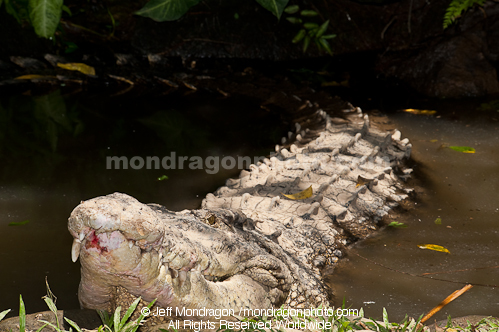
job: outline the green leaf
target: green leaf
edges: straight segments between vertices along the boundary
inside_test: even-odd
[[[8,309],[6,310],[5,310],[1,312],[0,313],[0,322],[11,310],[12,309]],[[0,4],[1,6],[1,1]]]
[[[30,220],[23,220],[25,221],[16,222],[12,222],[7,225],[9,226],[19,226],[24,225],[30,222]]]
[[[327,29],[329,24],[329,20],[328,20],[322,24],[319,29],[316,35],[316,38],[319,38],[324,34]]]
[[[301,29],[295,37],[294,37],[292,41],[293,43],[297,43],[301,41],[305,36],[306,35],[306,31],[305,29]]]
[[[332,39],[336,37],[336,34],[329,34],[331,35],[325,35],[321,37],[324,39]]]
[[[158,181],[161,181],[169,179],[167,178],[169,177],[165,175],[161,175],[163,176],[158,177]]]
[[[48,296],[44,296],[43,299],[46,303],[49,309],[55,316],[57,327],[60,327],[59,320],[57,314],[57,308],[52,298]]]
[[[20,295],[20,299],[19,316],[19,332],[25,332],[26,320],[26,312],[24,303],[22,297],[22,295]]]
[[[132,303],[125,313],[120,323],[118,331],[119,330],[121,330],[125,325],[128,320],[136,308],[141,299],[139,296],[133,303]]]
[[[147,17],[159,22],[170,21],[176,20],[183,16],[189,9],[191,7],[199,3],[200,0],[150,0],[145,6],[134,14]]]
[[[319,42],[322,47],[328,54],[332,55],[333,53],[330,47],[329,42],[325,39],[321,37],[319,40]]]
[[[404,228],[408,227],[408,225],[398,222],[394,221],[392,222],[387,226],[391,227],[400,228]]]
[[[294,17],[287,17],[286,20],[288,20],[290,23],[295,24],[301,24],[302,22],[302,20],[298,18]]]
[[[289,1],[290,0],[256,0],[261,6],[268,10],[279,19],[282,14]]]
[[[312,10],[302,10],[300,14],[300,15],[308,17],[313,17],[318,15],[318,13],[316,11]]]
[[[12,0],[5,0],[5,2],[6,12],[10,15],[14,17],[19,24],[21,24],[22,23],[21,16],[13,5],[11,1]]]
[[[112,319],[110,319],[109,314],[104,310],[97,310],[97,312],[100,317],[103,324],[110,327],[112,326]]]
[[[41,327],[36,330],[36,332],[41,332],[47,325],[48,327],[48,323],[45,323],[45,324],[41,326]]]
[[[310,36],[307,35],[304,40],[303,45],[303,52],[305,53],[308,48],[309,45],[311,40]]]
[[[65,53],[68,54],[73,52],[77,50],[78,48],[78,46],[73,42],[64,42],[62,43],[66,46],[65,51]]]
[[[303,24],[304,27],[309,30],[312,29],[317,28],[320,26],[316,23],[312,23],[308,22],[308,23]]]
[[[388,319],[388,315],[385,307],[383,307],[383,322],[386,326],[387,327],[388,327],[390,323]]]
[[[142,314],[135,320],[137,323],[130,332],[136,332],[139,327],[139,325],[143,320],[145,316],[143,315],[145,314]],[[149,309],[153,306],[157,299],[154,299],[152,302],[151,301],[147,307]],[[140,300],[140,297],[139,298]]]
[[[29,17],[37,35],[41,37],[47,38],[51,38],[54,34],[60,20],[62,10],[63,0],[29,0]]]
[[[445,29],[454,23],[457,18],[458,18],[466,11],[474,5],[483,6],[486,0],[453,0],[448,7],[444,16],[443,27]]]
[[[0,9],[1,7],[1,6],[3,2],[3,0],[0,0]]]
[[[113,323],[114,329],[116,332],[120,331],[120,316],[121,306],[118,306],[115,311],[113,318]]]
[[[69,16],[72,16],[72,12],[71,11],[66,5],[62,5],[62,11],[66,12]]]
[[[437,219],[433,222],[437,225],[441,225],[442,223],[442,222],[441,218],[435,218]]]
[[[481,111],[498,111],[499,113],[499,100],[494,100],[487,103],[482,103],[477,109]]]
[[[68,324],[75,328],[77,332],[82,332],[81,328],[77,325],[77,323],[71,320],[66,317],[63,318],[68,322]]]
[[[299,10],[299,6],[297,5],[292,5],[287,7],[286,7],[284,11],[288,14],[294,14],[298,12]],[[1,0],[0,2],[1,4]]]
[[[43,298],[47,305],[50,311],[51,311],[55,314],[57,314],[57,309],[54,302],[53,301],[50,297],[46,296],[43,297]]]
[[[449,146],[449,148],[455,151],[466,153],[475,153],[475,149],[471,147],[465,146]]]

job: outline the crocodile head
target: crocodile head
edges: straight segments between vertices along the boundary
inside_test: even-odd
[[[262,250],[249,244],[242,244],[237,235],[223,232],[200,222],[198,217],[188,211],[173,213],[157,206],[143,204],[128,195],[116,193],[83,202],[74,209],[69,219],[68,228],[73,237],[72,256],[73,262],[80,258],[82,275],[79,290],[79,298],[82,308],[99,309],[110,309],[121,302],[116,298],[116,287],[123,287],[131,294],[147,301],[157,300],[156,304],[162,307],[219,308],[242,307],[270,307],[286,298],[280,289],[289,275],[286,266]],[[278,271],[275,278],[270,271]]]
[[[68,227],[71,234],[74,238],[72,249],[72,260],[76,261],[80,256],[82,268],[82,278],[79,290],[79,299],[83,308],[107,309],[111,300],[111,295],[115,286],[123,285],[132,292],[137,289],[146,290],[150,300],[156,298],[164,305],[170,304],[174,299],[172,284],[167,281],[165,267],[162,263],[157,250],[160,245],[164,236],[164,230],[155,226],[158,222],[156,214],[149,206],[138,203],[134,198],[121,194],[114,194],[112,199],[101,197],[83,202],[75,208],[70,217]]]

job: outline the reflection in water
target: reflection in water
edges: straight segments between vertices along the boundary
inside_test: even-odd
[[[160,158],[171,155],[209,157],[268,155],[274,144],[286,131],[278,115],[261,110],[258,104],[250,100],[221,99],[200,94],[183,98],[173,96],[151,99],[122,99],[88,95],[62,96],[58,90],[47,95],[35,97],[21,95],[8,98],[0,98],[0,151],[2,163],[0,170],[0,264],[0,310],[13,308],[12,316],[17,314],[19,294],[23,295],[28,312],[47,310],[41,298],[45,293],[45,275],[52,290],[58,297],[57,307],[67,309],[78,308],[77,291],[80,277],[79,263],[73,264],[70,259],[71,237],[67,230],[67,218],[72,210],[81,200],[116,192],[125,192],[144,202],[159,203],[173,210],[199,207],[202,198],[225,182],[227,178],[237,176],[238,169],[221,170],[215,174],[208,174],[205,169],[132,169],[124,170],[106,169],[106,156],[142,157],[155,156]],[[9,223],[30,220],[27,225],[8,227]],[[165,174],[169,180],[158,181]]]
[[[416,177],[423,179],[424,194],[419,195],[413,209],[394,220],[410,226],[403,229],[389,228],[354,246],[346,261],[338,267],[329,282],[336,291],[336,305],[340,305],[343,298],[354,308],[363,307],[367,316],[381,318],[382,308],[386,307],[391,319],[400,320],[407,314],[416,318],[430,310],[454,291],[469,283],[492,285],[499,285],[498,268],[475,269],[485,267],[495,267],[499,265],[499,236],[497,225],[499,214],[499,153],[499,123],[494,117],[462,121],[400,113],[390,116],[394,128],[401,130],[404,137],[409,137],[413,145]],[[476,286],[444,308],[429,321],[473,314],[497,316],[499,310],[499,289],[494,287]],[[442,144],[475,147],[476,154],[465,154],[441,147]],[[419,249],[417,244],[437,244],[448,248],[451,254]],[[434,280],[404,274],[399,271],[419,275],[426,273],[454,271],[457,272],[432,274],[427,277],[449,280],[454,282]],[[360,255],[372,261],[368,262],[356,255]],[[391,269],[371,263],[375,261]],[[441,217],[441,226],[434,221]]]

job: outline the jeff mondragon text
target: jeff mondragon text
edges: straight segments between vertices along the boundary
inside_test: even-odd
[[[316,317],[320,316],[324,317],[337,316],[345,316],[358,315],[358,309],[329,308],[309,309],[292,309],[294,308],[284,309],[281,308],[277,309],[272,308],[268,309],[256,309],[240,308],[239,310],[231,309],[211,309],[207,308],[193,309],[182,307],[175,307],[161,308],[157,307],[155,311],[147,311],[147,315],[160,316],[165,316],[169,317],[173,316],[182,317],[210,317],[218,319],[236,316],[253,317],[257,316],[274,317],[281,317],[285,320],[291,317]]]

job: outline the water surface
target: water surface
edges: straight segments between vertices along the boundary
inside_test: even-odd
[[[15,316],[19,294],[23,295],[28,312],[47,310],[41,298],[45,293],[45,276],[58,299],[57,306],[66,309],[78,308],[77,290],[80,277],[79,264],[73,264],[70,259],[71,237],[67,231],[67,218],[74,207],[82,200],[118,191],[128,193],[143,202],[155,202],[174,210],[197,208],[205,195],[223,184],[227,178],[237,176],[239,169],[223,170],[211,175],[204,169],[162,170],[149,169],[106,170],[106,156],[140,157],[177,155],[191,157],[258,156],[267,155],[288,129],[278,115],[263,111],[254,100],[227,99],[212,95],[168,96],[157,98],[121,98],[87,94],[69,95],[56,91],[44,96],[0,97],[0,232],[3,238],[0,244],[0,310],[12,307]],[[496,115],[458,117],[452,113],[441,116],[418,116],[399,112],[390,115],[391,128],[397,128],[412,141],[416,182],[407,184],[424,188],[410,210],[397,216],[396,221],[409,225],[404,229],[386,229],[355,245],[329,281],[335,292],[337,306],[344,299],[354,309],[363,307],[366,315],[380,318],[383,306],[387,308],[391,319],[400,320],[407,314],[416,317],[428,311],[464,283],[499,285],[498,269],[476,269],[499,265],[499,245],[497,227],[499,216],[499,127]],[[437,319],[473,314],[496,315],[499,311],[499,295],[496,287],[476,286],[435,315]],[[418,249],[417,245],[427,243],[442,245],[450,250],[451,254]],[[476,154],[462,154],[441,145],[464,145],[476,148]],[[407,275],[464,270],[460,272],[436,274],[432,277],[458,282],[432,280]],[[12,222],[27,221],[27,225],[9,226]],[[435,225],[436,218],[441,218],[443,224]],[[157,181],[165,174],[169,180]],[[455,114],[465,114],[470,107]]]
[[[471,113],[477,106],[456,103],[442,107],[432,105],[439,113],[435,116],[419,116],[400,112],[390,115],[391,127],[401,130],[403,137],[408,137],[412,141],[415,177],[419,179],[423,192],[417,198],[413,208],[394,219],[409,226],[403,229],[388,228],[353,246],[348,256],[329,280],[336,291],[336,305],[340,305],[343,298],[354,308],[363,307],[367,316],[380,318],[383,307],[387,308],[390,318],[401,321],[406,314],[415,318],[429,311],[454,291],[460,289],[466,283],[489,285],[475,287],[442,309],[433,319],[444,319],[449,315],[455,317],[474,314],[481,315],[497,315],[499,311],[499,289],[491,286],[499,285],[499,235],[498,231],[499,211],[499,113],[489,114]],[[419,249],[418,244],[438,244],[448,249],[451,254]],[[467,154],[454,151],[441,146],[470,146],[476,149],[476,154]],[[411,276],[403,272],[417,275],[432,273],[431,277],[447,280],[443,281]],[[437,218],[441,218],[441,226],[434,223]],[[441,111],[448,111],[440,117]]]
[[[159,203],[172,210],[197,209],[205,195],[224,184],[227,178],[237,176],[240,170],[220,168],[216,173],[205,163],[203,169],[115,169],[107,169],[106,158],[112,156],[141,157],[156,156],[161,159],[166,156],[200,157],[205,162],[207,157],[267,156],[276,142],[287,130],[279,115],[262,110],[257,102],[251,100],[222,98],[218,95],[197,94],[148,98],[121,98],[87,94],[65,95],[58,90],[46,95],[36,96],[22,95],[0,97],[0,233],[2,237],[0,244],[0,311],[9,308],[13,309],[10,315],[16,315],[22,293],[28,313],[47,310],[41,297],[45,295],[45,276],[58,299],[58,308],[71,309],[79,308],[77,293],[80,276],[80,264],[71,262],[70,253],[72,238],[67,230],[67,219],[79,201],[116,192],[124,192],[145,203]],[[30,221],[17,227],[8,224]],[[165,174],[169,180],[158,181]]]

